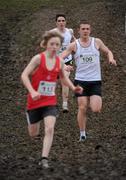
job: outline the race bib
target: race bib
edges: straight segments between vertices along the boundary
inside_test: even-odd
[[[66,51],[67,46],[66,45],[62,45],[60,51],[59,49],[59,54],[62,53],[65,49]]]
[[[80,62],[83,64],[87,64],[94,63],[96,59],[95,55],[80,55]]]
[[[41,95],[46,96],[54,96],[55,94],[56,83],[55,82],[41,81],[40,81],[38,89],[38,91]]]

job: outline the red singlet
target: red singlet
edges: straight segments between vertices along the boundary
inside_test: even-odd
[[[55,90],[58,74],[59,76],[60,68],[60,61],[59,57],[56,57],[56,62],[53,69],[52,70],[48,70],[46,66],[46,61],[44,53],[42,53],[40,54],[41,58],[40,64],[39,66],[32,75],[31,79],[31,83],[33,88],[41,93],[41,96],[39,100],[34,100],[32,99],[30,94],[28,94],[27,101],[27,109],[34,109],[45,106],[52,105],[56,105],[57,103],[57,99],[55,94]]]

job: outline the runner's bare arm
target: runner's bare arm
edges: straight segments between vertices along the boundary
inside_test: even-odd
[[[72,36],[71,42],[74,42],[76,39],[74,35],[74,33],[73,29],[69,29],[70,32]]]
[[[70,44],[67,48],[67,49],[63,51],[60,55],[60,57],[64,59],[64,58],[68,57],[71,53],[76,51],[76,45],[75,41],[71,43]]]
[[[97,48],[107,55],[109,63],[115,65],[116,67],[117,63],[116,65],[116,60],[115,60],[112,52],[103,42],[103,41],[97,38],[96,39],[96,44]]]
[[[64,67],[64,62],[61,58],[61,67],[60,74],[60,78],[63,84],[69,87],[72,91],[80,93],[82,93],[83,90],[84,89],[79,86],[74,86],[74,85],[70,79],[66,76],[64,68],[65,66]]]
[[[33,57],[30,62],[26,67],[22,73],[21,75],[21,79],[24,85],[27,89],[29,92],[30,93],[32,94],[34,91],[35,93],[35,91],[32,86],[30,80],[30,76],[35,70],[39,65],[40,63],[40,55],[37,55]]]

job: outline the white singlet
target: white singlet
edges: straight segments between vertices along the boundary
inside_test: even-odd
[[[76,65],[76,69],[75,78],[76,80],[85,81],[101,81],[101,75],[100,58],[100,52],[96,49],[95,44],[95,38],[91,37],[90,36],[91,40],[90,45],[87,47],[83,47],[80,43],[80,39],[77,39],[76,42],[77,49],[75,54],[74,55]]]
[[[59,54],[63,52],[67,47],[70,43],[72,39],[73,34],[73,30],[71,29],[65,28],[65,32],[61,32],[57,29],[59,28],[55,28],[50,31],[57,31],[61,33],[64,38],[62,45],[60,49]],[[70,54],[69,56],[64,59],[64,61],[65,63],[71,61],[72,59],[72,55]]]

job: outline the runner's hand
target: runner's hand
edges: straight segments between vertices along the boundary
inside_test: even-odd
[[[110,65],[114,65],[117,66],[116,60],[112,59],[110,59],[109,62]]]
[[[35,91],[31,93],[31,96],[33,100],[37,100],[40,99],[41,95],[39,92]]]
[[[69,72],[74,70],[73,66],[69,65],[65,65],[64,68],[64,70]]]
[[[76,93],[82,94],[83,90],[84,89],[80,86],[78,84],[75,88],[74,92],[75,90],[75,94]]]

